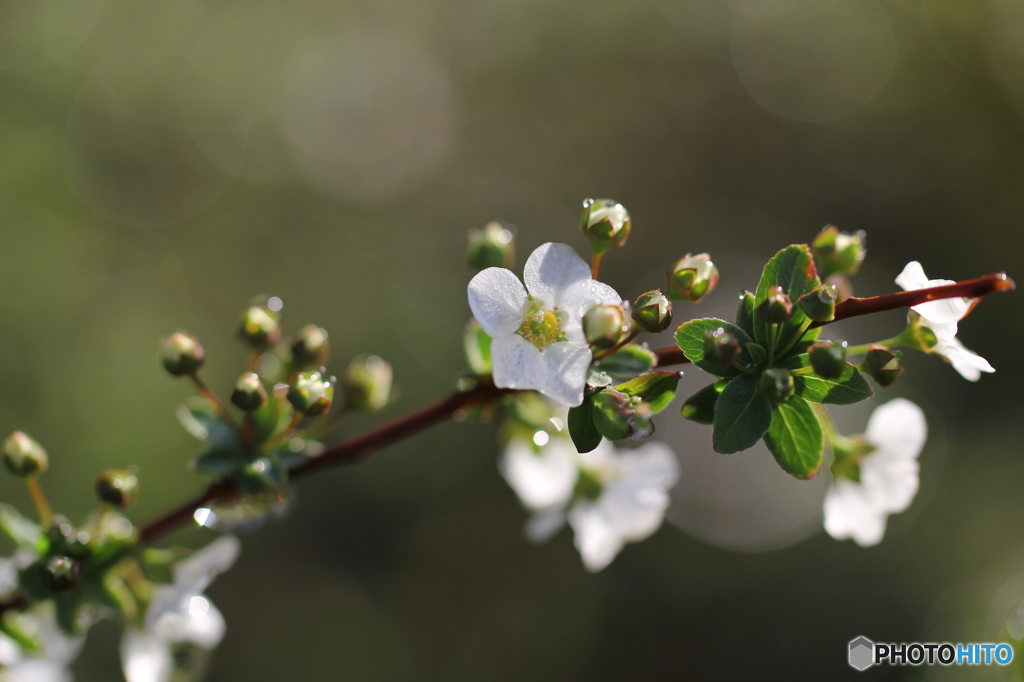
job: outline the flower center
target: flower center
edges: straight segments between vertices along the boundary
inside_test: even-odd
[[[560,329],[560,313],[556,310],[544,310],[543,302],[531,300],[529,309],[525,315],[517,333],[538,348],[543,348],[553,343],[566,340]]]

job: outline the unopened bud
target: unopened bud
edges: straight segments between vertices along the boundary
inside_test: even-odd
[[[938,338],[933,329],[926,324],[920,314],[915,311],[911,310],[908,313],[908,326],[899,338],[900,344],[909,347],[919,350],[926,353],[931,353],[933,348],[938,344]]]
[[[491,267],[500,267],[511,269],[514,265],[514,235],[512,231],[497,222],[491,222],[481,229],[474,229],[470,231],[468,236],[467,263],[473,268],[479,271]]]
[[[69,557],[57,555],[50,558],[40,566],[40,577],[45,586],[52,592],[57,593],[66,591],[75,587],[79,581],[79,562]]]
[[[759,387],[762,394],[775,404],[786,402],[795,393],[795,383],[792,375],[788,370],[781,368],[772,368],[764,371],[759,382]]]
[[[826,284],[818,287],[798,299],[798,304],[803,311],[813,322],[825,322],[834,320],[837,292],[835,285]]]
[[[820,275],[824,278],[836,273],[841,273],[847,275],[854,275],[858,270],[866,255],[866,235],[862,230],[852,234],[841,232],[834,225],[828,225],[816,236],[811,245],[813,251],[818,260],[821,270]]]
[[[268,399],[266,390],[258,374],[249,372],[241,375],[237,381],[230,399],[235,406],[246,412],[252,412],[264,406]]]
[[[303,372],[297,375],[288,392],[288,399],[296,411],[308,416],[314,416],[326,413],[332,405],[334,393],[334,387],[331,380],[325,380],[318,371],[316,372]]]
[[[387,406],[391,396],[393,377],[393,370],[389,363],[377,356],[362,356],[354,359],[346,370],[343,381],[343,388],[347,408],[365,412],[375,412]]]
[[[696,303],[713,290],[718,281],[719,275],[718,271],[711,260],[709,254],[704,253],[693,256],[688,254],[679,260],[667,271],[667,295],[670,300],[687,300]]]
[[[672,323],[673,305],[660,290],[654,290],[646,293],[637,298],[632,309],[631,314],[633,319],[641,330],[651,333],[656,333],[666,330]]]
[[[587,342],[596,348],[603,349],[609,349],[615,347],[621,338],[626,324],[625,314],[622,306],[608,305],[599,305],[586,312],[582,319],[583,329]]]
[[[95,481],[97,495],[101,501],[120,508],[126,508],[135,504],[138,494],[138,480],[133,472],[122,470],[109,470],[100,474]]]
[[[793,303],[780,286],[774,286],[769,291],[766,300],[757,307],[757,313],[764,321],[770,324],[776,324],[783,323],[791,319],[793,315]]]
[[[882,345],[873,345],[869,349],[864,360],[859,366],[860,370],[870,376],[881,387],[887,387],[894,383],[901,375],[904,369],[899,362],[901,355],[898,351],[894,351]]]
[[[820,376],[827,379],[838,379],[846,369],[847,365],[845,360],[847,343],[835,344],[828,341],[813,344],[808,350],[810,362],[815,372]]]
[[[174,376],[189,376],[194,374],[202,367],[205,357],[204,349],[195,336],[181,330],[169,336],[162,338],[160,342],[160,356],[166,370]]]
[[[238,334],[248,345],[255,349],[263,349],[277,344],[281,336],[280,313],[280,300],[275,297],[266,300],[258,299],[249,306],[243,314],[238,327]]]
[[[602,254],[611,248],[623,246],[628,239],[631,229],[631,221],[628,213],[622,205],[610,199],[586,199],[583,204],[583,211],[581,219],[581,230],[587,237],[595,254]]]
[[[39,443],[22,431],[15,431],[6,440],[3,447],[4,460],[8,469],[17,476],[27,477],[44,473],[48,467],[48,460],[47,453]]]
[[[723,327],[707,330],[704,337],[704,359],[724,369],[730,366],[735,359],[742,351],[743,347],[739,339]]]
[[[321,367],[327,364],[330,353],[328,338],[328,332],[324,329],[311,323],[299,330],[293,338],[290,347],[292,359],[292,369],[301,370]]]

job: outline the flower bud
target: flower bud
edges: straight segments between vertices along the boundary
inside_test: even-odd
[[[280,299],[272,298],[265,301],[258,299],[245,310],[239,323],[238,334],[248,345],[255,349],[263,349],[277,344],[281,337],[280,314]]]
[[[615,347],[622,336],[626,323],[625,313],[622,306],[608,305],[599,305],[588,311],[582,318],[583,329],[587,342],[596,348],[603,349],[609,349]]]
[[[849,278],[845,275],[841,273],[834,273],[823,279],[824,283],[835,287],[837,295],[837,303],[840,303],[854,296],[853,286]]]
[[[742,352],[743,347],[738,338],[723,327],[707,330],[704,337],[704,359],[724,369],[730,366],[735,358]]]
[[[343,390],[345,395],[347,408],[365,412],[375,412],[386,407],[390,400],[392,388],[393,372],[391,365],[377,356],[361,356],[354,359],[347,368],[343,380]]]
[[[48,467],[48,460],[47,453],[39,443],[22,431],[16,431],[8,437],[3,446],[4,461],[8,469],[16,475],[24,477],[38,475],[44,473]]]
[[[687,300],[696,303],[713,290],[718,281],[719,273],[707,253],[692,256],[688,254],[677,261],[668,271],[667,297],[671,300]]]
[[[50,558],[40,565],[40,577],[45,586],[53,593],[64,592],[77,586],[79,579],[79,562],[69,557],[57,555]]]
[[[330,350],[328,339],[328,332],[324,329],[313,324],[309,324],[299,330],[293,338],[290,346],[293,370],[302,370],[321,367],[327,364],[329,358]]]
[[[654,290],[646,293],[637,298],[631,312],[632,318],[641,330],[651,333],[657,333],[665,330],[671,325],[673,309],[672,303],[668,299],[660,290]]]
[[[332,405],[334,393],[334,387],[331,381],[323,379],[320,372],[303,372],[298,374],[288,391],[288,399],[296,411],[308,416],[313,416],[326,413]]]
[[[865,234],[862,230],[852,234],[841,232],[834,225],[828,225],[816,236],[811,245],[813,251],[818,260],[821,270],[820,275],[824,278],[836,273],[841,273],[847,275],[854,275],[858,270],[866,255]]]
[[[781,368],[772,368],[764,371],[759,382],[759,387],[762,394],[775,404],[786,402],[795,393],[795,383],[792,375],[788,370]]]
[[[826,284],[818,287],[798,299],[798,304],[803,311],[813,322],[826,322],[834,319],[837,294],[835,285]]]
[[[511,269],[514,265],[514,235],[512,231],[504,227],[499,222],[490,222],[482,229],[474,229],[470,231],[468,236],[467,263],[474,269],[479,271],[491,267],[501,267]]]
[[[910,310],[908,313],[908,326],[899,337],[899,345],[906,346],[927,353],[931,353],[933,348],[937,345],[938,339],[934,331],[924,322],[922,317],[916,311]]]
[[[793,304],[780,286],[775,286],[770,289],[766,300],[757,307],[757,313],[764,321],[770,324],[776,324],[785,322],[792,318],[793,312]]]
[[[815,372],[820,376],[827,379],[838,379],[846,369],[847,365],[845,361],[847,342],[836,344],[829,341],[822,341],[811,346],[808,351],[810,362]]]
[[[262,407],[267,403],[268,397],[267,393],[258,374],[249,372],[241,375],[237,381],[230,399],[235,406],[246,412],[252,412]]]
[[[583,211],[581,219],[581,230],[587,237],[595,254],[602,254],[611,248],[625,245],[631,230],[631,221],[628,213],[624,207],[613,200],[607,199],[586,199],[583,204]]]
[[[872,377],[879,386],[884,388],[890,386],[900,377],[904,370],[899,361],[901,354],[881,345],[872,345],[869,349],[864,360],[859,366],[860,370]]]
[[[205,357],[204,349],[195,336],[181,330],[167,337],[162,338],[160,342],[160,356],[166,370],[173,376],[189,376],[194,374],[202,367]]]
[[[95,481],[97,495],[101,501],[120,508],[126,508],[132,506],[136,502],[138,494],[138,479],[131,471],[119,470],[109,470],[100,474]]]

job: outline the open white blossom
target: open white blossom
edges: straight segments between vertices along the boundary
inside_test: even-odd
[[[919,483],[919,466],[917,458],[927,438],[927,425],[922,409],[906,399],[897,398],[876,408],[869,420],[863,440],[874,449],[863,456],[859,463],[859,482],[843,477],[834,479],[824,501],[824,523],[826,531],[836,539],[851,538],[863,547],[879,544],[884,534],[889,514],[902,512],[908,508],[917,492]]]
[[[168,682],[177,671],[172,649],[175,644],[190,644],[205,652],[214,649],[224,636],[226,626],[222,614],[202,593],[217,575],[227,570],[235,561],[240,550],[240,543],[235,536],[223,536],[174,566],[174,582],[169,585],[161,585],[154,590],[153,599],[146,613],[144,629],[130,627],[126,628],[121,645],[122,666],[127,682]]]
[[[581,317],[596,305],[620,305],[623,299],[609,286],[591,279],[589,267],[569,245],[546,242],[530,255],[524,269],[525,287],[510,270],[494,267],[485,269],[472,279],[468,287],[469,304],[476,319],[492,339],[491,350],[494,384],[502,388],[535,390],[564,405],[577,406],[582,403],[587,372],[592,356],[582,328]]]
[[[606,439],[590,453],[577,453],[569,438],[558,436],[536,451],[527,444],[513,442],[504,453],[500,469],[525,506],[534,512],[526,527],[527,537],[536,542],[543,541],[555,533],[567,519],[574,532],[576,546],[587,569],[592,572],[600,571],[610,563],[626,543],[639,541],[652,535],[661,525],[669,500],[668,492],[678,480],[678,463],[672,450],[661,442],[652,442],[634,450],[619,450]]]
[[[932,301],[913,306],[912,310],[921,316],[923,325],[932,330],[937,340],[936,345],[928,351],[944,358],[965,378],[971,381],[977,381],[983,372],[995,372],[994,368],[983,358],[968,349],[955,337],[958,329],[957,324],[970,310],[970,303],[961,297]],[[929,280],[919,262],[914,261],[907,264],[903,271],[895,280],[896,284],[908,291],[953,284],[952,280]]]

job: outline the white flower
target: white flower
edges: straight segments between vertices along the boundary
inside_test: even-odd
[[[978,381],[982,372],[995,372],[994,368],[983,358],[968,349],[956,338],[957,324],[970,310],[971,304],[963,298],[953,298],[927,302],[911,308],[920,315],[924,323],[936,335],[937,343],[929,352],[936,354],[946,359],[965,378],[971,381]],[[929,280],[919,262],[913,260],[894,281],[905,290],[917,290],[932,287],[954,284],[952,280]]]
[[[919,466],[917,458],[926,440],[927,424],[922,409],[906,399],[897,398],[876,408],[869,420],[864,438],[873,449],[859,461],[859,483],[844,477],[833,480],[824,500],[825,530],[836,539],[853,538],[860,546],[871,546],[879,543],[884,535],[888,514],[901,512],[908,508],[917,492],[919,483]]]
[[[530,256],[524,268],[525,287],[510,270],[494,267],[483,270],[472,279],[468,287],[469,306],[482,328],[492,338],[491,349],[494,384],[502,388],[535,390],[564,405],[577,406],[582,403],[587,372],[592,356],[582,329],[581,317],[596,305],[619,305],[623,300],[611,287],[590,278],[590,267],[566,244],[546,243],[537,248]]]
[[[240,543],[235,536],[223,536],[174,566],[174,584],[158,586],[154,591],[153,599],[146,613],[145,629],[126,628],[121,645],[122,666],[127,682],[168,682],[175,671],[175,662],[172,653],[172,644],[190,643],[205,651],[215,648],[224,635],[226,627],[222,614],[202,593],[218,573],[225,571],[233,564],[240,550]]]
[[[678,463],[671,449],[663,443],[653,442],[634,450],[618,450],[607,439],[590,453],[578,453],[566,437],[557,436],[536,452],[527,444],[512,443],[505,452],[500,466],[502,473],[527,508],[534,512],[526,527],[527,537],[536,542],[543,541],[555,533],[567,520],[575,533],[575,544],[587,569],[592,572],[600,571],[610,563],[626,543],[642,540],[654,533],[661,524],[669,501],[668,491],[678,479]]]

